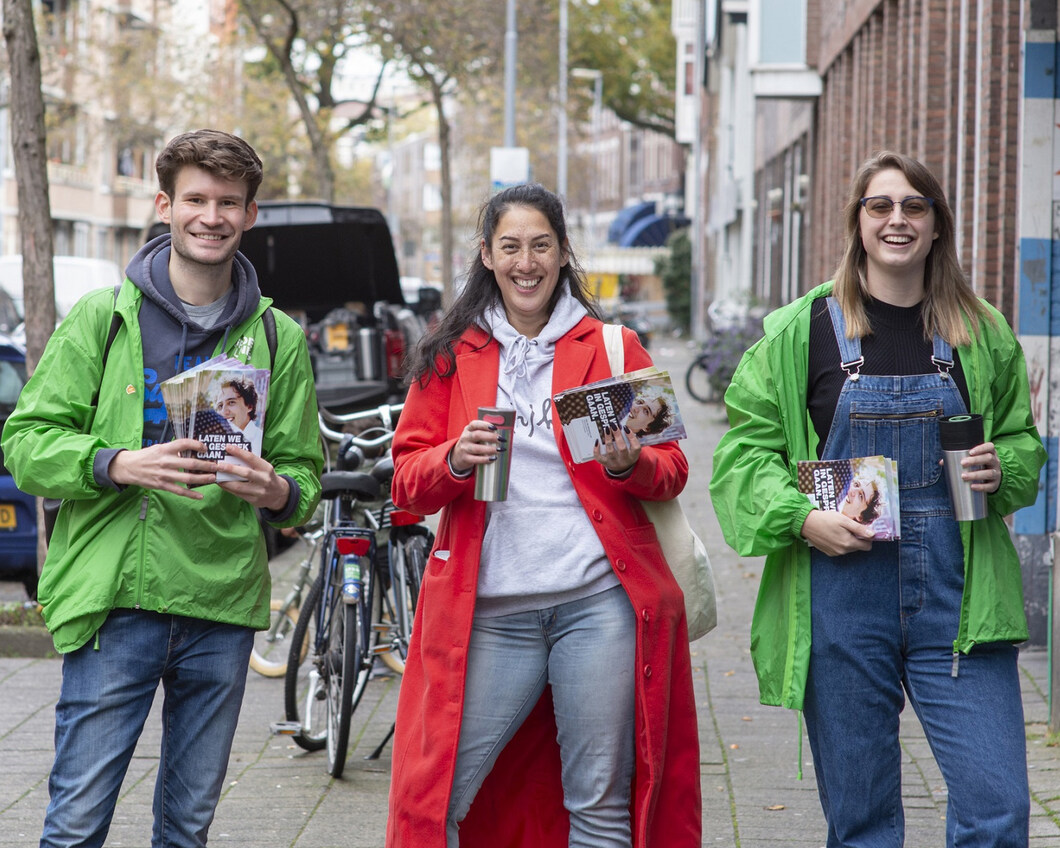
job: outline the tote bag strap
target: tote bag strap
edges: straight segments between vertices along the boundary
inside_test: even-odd
[[[624,345],[622,337],[622,327],[616,324],[607,323],[603,325],[603,335],[612,377],[620,375],[625,372],[624,361]]]

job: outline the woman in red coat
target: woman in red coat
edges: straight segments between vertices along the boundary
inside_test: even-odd
[[[495,195],[481,213],[481,248],[459,300],[415,353],[409,395],[394,439],[394,504],[424,514],[442,512],[436,543],[427,566],[399,700],[387,840],[389,848],[568,848],[699,848],[701,807],[698,738],[683,599],[639,501],[676,498],[687,479],[687,463],[676,442],[644,447],[628,428],[608,434],[596,448],[595,461],[575,465],[550,402],[556,392],[610,376],[601,323],[586,293],[584,276],[570,251],[560,199],[538,185],[521,185]],[[508,499],[489,503],[474,500],[474,470],[511,450]],[[515,408],[516,426],[511,445],[477,413],[479,406]],[[635,370],[652,364],[633,332],[623,331],[627,369]]]

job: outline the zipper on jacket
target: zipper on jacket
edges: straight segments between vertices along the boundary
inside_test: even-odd
[[[937,409],[928,411],[916,413],[851,413],[849,418],[857,420],[910,420],[932,418],[936,418],[940,417],[940,413]]]
[[[956,678],[958,677],[959,658],[960,655],[955,643],[952,656],[951,677]]]
[[[140,609],[142,600],[146,566],[145,563],[145,551],[146,545],[145,532],[145,528],[142,526],[140,533],[139,582],[135,608]],[[149,495],[145,492],[142,498],[140,511],[137,519],[142,522],[146,520],[149,500]]]

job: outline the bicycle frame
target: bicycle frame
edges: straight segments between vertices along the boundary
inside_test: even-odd
[[[325,472],[322,478],[325,506],[317,575],[291,641],[290,659],[308,643],[312,647],[307,694],[300,699],[304,677],[300,677],[297,661],[289,661],[285,681],[285,709],[288,721],[276,724],[275,732],[290,734],[306,750],[328,749],[328,771],[337,778],[344,768],[352,714],[364,690],[376,656],[381,656],[394,671],[403,670],[415,603],[412,587],[418,587],[431,535],[420,516],[396,510],[386,491],[393,470],[387,457],[379,459],[368,473],[358,470],[365,450],[386,446],[393,437],[392,414],[401,407],[386,407],[342,417],[321,411],[318,420],[323,441],[340,443],[336,461],[339,470]],[[381,418],[385,425],[354,436],[328,426],[352,423],[371,417]],[[352,592],[342,591],[348,557],[356,557],[360,574],[351,577]],[[407,574],[406,553],[418,572]]]

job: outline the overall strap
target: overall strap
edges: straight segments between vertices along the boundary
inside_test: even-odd
[[[849,339],[846,335],[846,324],[844,315],[837,299],[833,296],[828,296],[827,303],[835,336],[839,349],[841,360],[840,366],[848,375],[849,379],[856,380],[860,377],[859,371],[864,362],[861,350],[860,338]]]
[[[934,336],[932,361],[938,369],[940,374],[945,378],[949,378],[951,370],[954,364],[954,358],[952,346],[946,341],[936,332]]]

